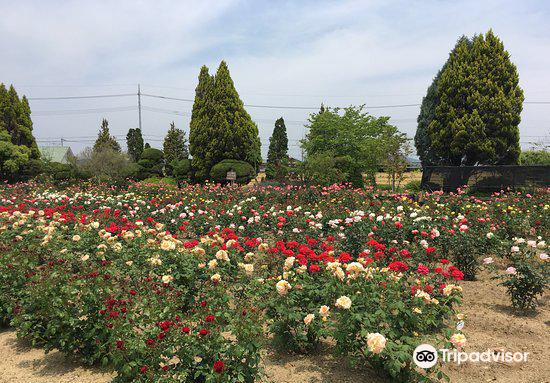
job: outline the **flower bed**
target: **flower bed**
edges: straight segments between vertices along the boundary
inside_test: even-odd
[[[412,361],[412,351],[420,344],[463,347],[466,340],[456,322],[463,319],[458,309],[461,297],[460,279],[473,279],[489,254],[501,262],[504,269],[513,263],[523,274],[526,266],[508,250],[522,237],[534,238],[538,253],[530,258],[539,278],[534,295],[547,288],[548,270],[544,239],[548,233],[548,191],[531,196],[518,193],[498,194],[482,200],[464,193],[427,195],[420,205],[406,196],[335,186],[327,188],[260,188],[249,190],[215,185],[189,186],[181,190],[167,186],[132,185],[125,191],[104,186],[56,191],[29,183],[0,188],[0,321],[14,325],[19,335],[48,350],[56,348],[89,364],[98,363],[115,366],[118,382],[152,381],[251,382],[261,377],[260,353],[270,345],[292,352],[314,352],[319,342],[330,339],[335,353],[347,356],[352,365],[368,363],[396,379],[412,381],[444,378],[437,365],[429,370],[418,369]]]

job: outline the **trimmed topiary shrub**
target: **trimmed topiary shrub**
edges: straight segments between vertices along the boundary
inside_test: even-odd
[[[163,153],[161,150],[154,148],[146,148],[142,153],[142,158],[138,161],[139,169],[136,175],[138,179],[143,179],[153,177],[162,177],[164,168],[164,158]]]
[[[227,172],[231,171],[235,171],[237,174],[237,183],[248,183],[255,174],[254,168],[248,163],[243,161],[227,159],[220,162],[213,166],[210,173],[211,180],[217,182],[227,182],[226,178]]]
[[[172,175],[176,180],[178,182],[188,181],[190,177],[191,173],[191,160],[187,159],[181,160],[175,160],[170,163],[170,166],[172,170]]]

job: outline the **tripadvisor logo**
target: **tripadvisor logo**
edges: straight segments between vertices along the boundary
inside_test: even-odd
[[[499,350],[493,350],[489,349],[483,352],[474,352],[468,353],[456,350],[444,349],[439,349],[443,362],[454,362],[459,365],[467,361],[474,362],[526,362],[529,352],[522,353],[520,352],[505,352],[503,349]],[[432,346],[428,344],[421,344],[413,351],[413,360],[418,367],[426,369],[432,367],[437,363],[438,357],[438,351]]]
[[[414,350],[413,355],[413,360],[417,366],[426,369],[432,367],[437,363],[438,358],[438,354],[436,349],[432,346],[428,344],[421,344]]]

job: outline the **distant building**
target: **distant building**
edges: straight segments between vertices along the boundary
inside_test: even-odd
[[[74,161],[75,157],[70,147],[66,146],[40,146],[39,148],[41,155],[42,159],[48,160],[52,162],[56,162],[66,164],[72,163]]]

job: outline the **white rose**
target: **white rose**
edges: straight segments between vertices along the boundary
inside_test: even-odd
[[[342,296],[336,300],[336,307],[338,307],[344,309],[350,309],[352,302],[350,298],[346,296]]]

